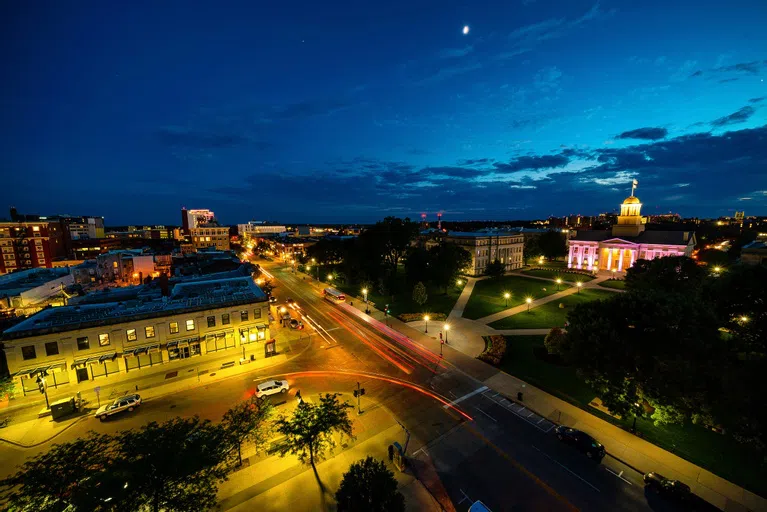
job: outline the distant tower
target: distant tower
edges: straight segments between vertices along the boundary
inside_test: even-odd
[[[11,220],[13,221],[17,221],[19,218],[17,211],[17,209],[13,206],[10,207],[10,212]]]
[[[421,225],[422,229],[426,229],[428,228],[427,215],[426,213],[422,213],[421,216]]]
[[[441,223],[442,213],[440,212],[441,213],[437,213],[438,220],[438,224],[437,229],[441,231],[442,230]]]
[[[183,233],[187,235],[190,234],[190,230],[189,215],[187,210],[186,207],[182,207],[181,211],[182,221],[182,229]]]
[[[617,224],[613,225],[612,230],[612,236],[617,237],[625,236],[630,237],[636,237],[645,230],[645,226],[642,220],[641,213],[641,208],[642,204],[638,198],[633,194],[638,184],[637,180],[633,180],[632,187],[632,194],[624,200],[621,206],[621,212],[617,219]]]

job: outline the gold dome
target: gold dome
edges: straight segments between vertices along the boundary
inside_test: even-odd
[[[640,200],[636,197],[632,195],[632,196],[626,198],[623,202],[623,204],[640,204]]]

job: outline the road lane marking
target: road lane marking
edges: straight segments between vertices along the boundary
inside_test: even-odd
[[[624,472],[625,471],[620,471],[620,473],[617,473],[605,466],[603,466],[604,469],[612,474],[630,485],[633,485],[633,483],[627,479],[622,476]]]
[[[456,399],[449,404],[444,405],[443,408],[446,409],[469,398],[486,390],[489,389],[486,385],[481,387],[471,392],[466,394],[461,397]]]
[[[601,493],[600,489],[599,489],[573,471],[550,456],[538,448],[536,446],[532,445],[533,448],[539,452],[544,456],[553,462],[557,464],[577,478],[595,490]]]
[[[489,418],[493,421],[497,423],[497,420],[487,413],[478,407],[475,406],[474,408],[478,411],[483,414]]]

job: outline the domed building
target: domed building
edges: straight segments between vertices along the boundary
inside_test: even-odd
[[[645,221],[641,215],[642,202],[633,194],[637,184],[636,180],[632,187],[632,194],[623,201],[617,223],[609,230],[599,231],[595,230],[583,231],[576,231],[569,241],[568,267],[596,271],[601,270],[623,272],[639,259],[652,259],[667,256],[691,256],[696,243],[694,232],[686,231],[646,230]]]

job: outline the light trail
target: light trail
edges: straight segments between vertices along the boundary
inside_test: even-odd
[[[473,421],[473,417],[469,415],[446,399],[429,390],[404,380],[368,372],[338,371],[318,370],[316,371],[307,371],[287,373],[284,376],[301,377],[343,376],[350,377],[360,377],[387,382],[409,388],[420,393],[436,400],[445,406],[447,406],[447,410],[453,410],[469,421]]]

